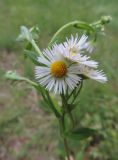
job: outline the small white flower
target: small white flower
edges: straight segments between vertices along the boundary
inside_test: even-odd
[[[45,49],[42,56],[38,57],[38,62],[42,65],[40,66],[36,66],[35,71],[36,78],[40,84],[50,91],[54,91],[55,93],[59,93],[59,94],[63,93],[65,94],[68,87],[71,90],[73,90],[79,82],[81,79],[78,75],[79,71],[78,64],[68,61],[67,61],[65,57],[58,53],[53,50]]]
[[[107,78],[105,74],[104,75],[103,71],[101,71],[95,70],[91,68],[84,65],[80,65],[79,68],[80,68],[80,72],[83,77],[92,79],[97,81],[103,83],[107,82]]]
[[[78,48],[77,48],[75,43],[73,43],[73,46],[72,43],[69,47],[69,43],[65,42],[63,43],[67,43],[65,44],[58,44],[60,45],[55,44],[53,47],[53,51],[56,53],[59,53],[60,54],[69,60],[74,61],[72,62],[77,62],[77,63],[86,65],[90,67],[97,68],[98,64],[98,62],[92,60],[88,60],[91,58],[85,55],[83,55],[79,52]],[[83,42],[79,43],[82,44],[82,43]],[[74,45],[75,44],[75,47]],[[82,46],[81,47],[82,49]]]
[[[64,46],[70,50],[71,51],[76,53],[80,53],[84,51],[87,51],[91,53],[93,49],[93,47],[91,43],[87,41],[88,37],[89,36],[83,35],[82,36],[79,40],[78,35],[77,33],[75,37],[74,37],[72,34],[70,39],[66,38],[66,40],[68,41],[64,42]]]

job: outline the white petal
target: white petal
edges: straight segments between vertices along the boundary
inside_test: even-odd
[[[49,66],[50,64],[50,63],[46,58],[42,57],[38,57],[38,62],[42,64],[46,64],[44,65]]]
[[[53,77],[49,82],[46,87],[50,92],[54,86],[55,82],[55,79]]]

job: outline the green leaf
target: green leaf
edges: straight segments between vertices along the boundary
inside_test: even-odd
[[[91,34],[92,33],[94,37],[94,40],[96,40],[96,35],[97,37],[96,33],[96,29],[95,31],[94,27],[91,27],[93,26],[84,22],[78,22],[78,24],[75,24],[74,27],[80,29],[82,29],[86,31],[86,34]]]
[[[38,84],[32,81],[25,77],[23,77],[17,74],[16,71],[7,71],[5,75],[5,79],[6,78],[13,81],[24,81],[35,87],[38,87]]]
[[[98,132],[96,130],[89,128],[76,128],[78,129],[74,129],[74,130],[67,133],[66,134],[68,137],[74,140],[83,140],[91,136],[93,136]]]
[[[27,49],[25,50],[31,50],[32,48],[32,44],[29,42],[28,42],[25,48]]]
[[[91,32],[95,32],[94,28],[90,25],[84,22],[80,22],[74,25],[75,28],[83,29],[90,32],[93,31]]]
[[[24,54],[27,59],[27,57],[36,65],[40,65],[40,64],[37,60],[37,56],[34,52],[27,50],[26,49]]]

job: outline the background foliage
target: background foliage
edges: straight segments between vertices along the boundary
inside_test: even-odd
[[[23,83],[11,86],[3,77],[3,75],[6,70],[15,69],[21,74],[33,79],[34,75],[33,70],[34,66],[27,60],[25,64],[24,58],[22,55],[22,50],[20,46],[14,42],[19,32],[20,25],[24,25],[31,27],[34,25],[38,25],[40,29],[39,45],[43,48],[45,48],[51,37],[59,27],[68,22],[74,20],[80,20],[90,22],[90,23],[97,20],[103,15],[111,15],[113,19],[111,23],[105,28],[106,36],[99,36],[94,52],[93,57],[100,61],[102,67],[107,74],[109,81],[106,85],[102,85],[92,81],[88,81],[85,83],[80,96],[80,100],[78,106],[78,110],[74,115],[79,118],[78,124],[85,126],[89,126],[93,128],[101,130],[101,136],[97,137],[93,140],[89,139],[85,144],[85,141],[79,142],[75,141],[71,141],[72,148],[75,148],[78,153],[76,159],[79,160],[117,160],[118,155],[117,151],[118,145],[118,97],[117,99],[118,91],[118,74],[118,67],[117,63],[118,55],[117,53],[118,49],[117,40],[118,34],[117,30],[118,26],[117,16],[118,10],[117,0],[98,0],[89,0],[91,1],[83,0],[51,0],[53,1],[45,0],[19,0],[21,1],[13,0],[0,0],[0,75],[1,80],[0,83],[1,92],[0,90],[0,160],[17,160],[29,159],[39,160],[48,159],[52,160],[56,158],[59,159],[63,159],[63,148],[58,141],[59,138],[58,133],[57,123],[54,117],[50,113],[46,107],[45,112],[41,109],[44,103],[37,95],[34,89]],[[78,30],[70,29],[63,34],[59,39],[64,40],[65,35],[69,35],[69,33],[74,33]],[[37,99],[39,100],[37,104]]]

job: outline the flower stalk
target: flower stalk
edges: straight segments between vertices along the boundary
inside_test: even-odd
[[[65,30],[70,27],[77,27],[77,26],[81,28],[87,28],[87,29],[92,31],[93,33],[94,31],[94,30],[91,26],[84,22],[78,21],[74,21],[70,22],[66,24],[63,26],[58,30],[57,31],[52,38],[49,44],[49,47],[55,42],[60,33],[61,33]]]
[[[60,128],[61,132],[60,130],[61,136],[61,137],[63,140],[63,142],[66,154],[67,158],[67,160],[70,160],[70,151],[67,140],[66,135],[65,136],[66,131],[65,118],[65,111],[63,108],[63,114],[59,121],[60,121]],[[64,107],[63,105],[62,107]]]
[[[41,51],[34,40],[32,40],[31,43],[34,48],[36,52],[37,53],[39,54],[37,55],[42,55],[42,52]]]
[[[86,23],[81,21],[73,21],[66,24],[60,28],[59,27],[59,31],[58,29],[57,31],[53,36],[49,44],[49,47],[55,42],[60,34],[61,33],[65,30],[70,27],[73,27],[85,30],[93,33],[95,37],[95,41],[96,39],[96,33],[94,29],[95,28],[100,28],[101,30],[101,26],[105,25],[110,22],[112,18],[110,17],[112,16],[102,16],[100,20],[96,22],[89,24]]]
[[[70,160],[70,156],[68,144],[66,137],[64,137],[64,145],[67,157],[67,160]]]

